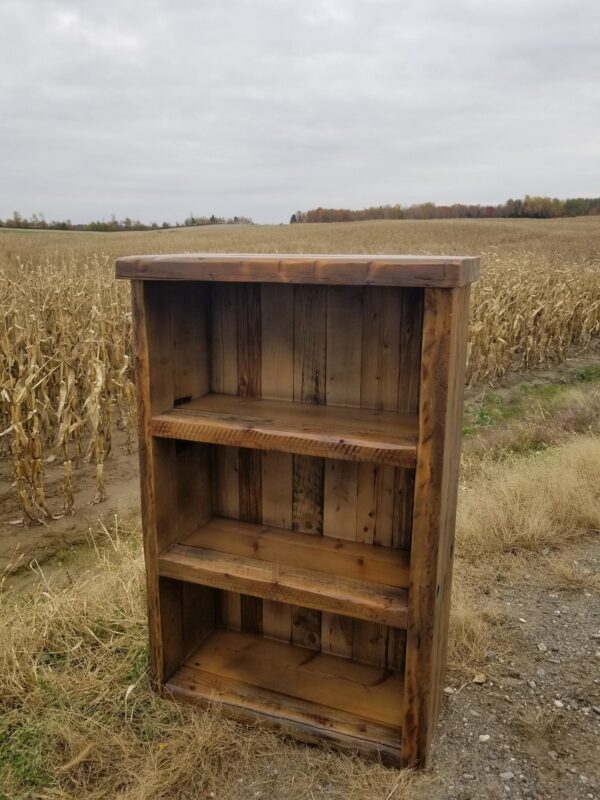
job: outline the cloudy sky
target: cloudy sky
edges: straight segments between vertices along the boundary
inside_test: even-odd
[[[249,215],[259,222],[287,221],[293,211],[319,205],[353,207],[384,203],[433,201],[496,202],[526,193],[565,196],[600,194],[600,0],[192,0],[0,0],[0,218],[18,210],[77,221],[127,215],[148,220],[181,220],[189,214]]]

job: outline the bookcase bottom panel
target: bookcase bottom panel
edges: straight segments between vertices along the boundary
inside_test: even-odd
[[[327,740],[336,746],[379,757],[386,763],[398,764],[400,759],[401,725],[403,706],[403,676],[382,668],[292,645],[260,638],[247,633],[216,628],[169,679],[164,688],[176,698],[203,706],[217,703],[224,714],[243,722],[262,724],[305,741]]]

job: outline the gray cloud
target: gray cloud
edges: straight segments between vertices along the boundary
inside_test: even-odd
[[[188,214],[250,214],[257,221],[285,221],[294,210],[320,204],[353,207],[389,202],[450,201],[495,202],[528,192],[562,196],[600,193],[600,4],[595,0],[506,0],[499,4],[473,0],[308,0],[302,3],[279,0],[190,1],[0,0],[0,217],[17,209],[80,221],[117,214],[149,219],[181,219]]]

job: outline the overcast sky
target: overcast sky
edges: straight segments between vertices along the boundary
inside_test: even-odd
[[[492,203],[528,193],[557,196],[600,195],[600,0],[210,0],[0,0],[0,218],[15,210],[77,221],[127,215],[145,220],[183,220],[188,214],[251,215],[257,223],[287,221],[293,211],[322,205],[358,208],[371,204],[456,201]]]

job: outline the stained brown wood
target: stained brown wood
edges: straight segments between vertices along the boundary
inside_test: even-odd
[[[270,400],[257,400],[228,395],[210,394],[185,403],[156,415],[152,419],[151,428],[153,436],[265,450],[273,450],[353,461],[364,461],[395,465],[414,466],[416,459],[417,415],[364,409],[343,408]]]
[[[391,551],[337,538],[333,536],[323,537],[283,529],[272,526],[250,524],[239,520],[213,517],[210,521],[179,540],[179,544],[219,551],[287,566],[319,571],[329,575],[403,588],[409,587],[409,553],[402,551]]]
[[[261,288],[261,370],[262,398],[292,401],[294,385],[294,287],[263,284]],[[292,530],[293,468],[293,456],[289,453],[266,451],[262,453],[262,518],[265,525]],[[290,643],[292,635],[292,607],[288,604],[272,600],[263,600],[263,636]]]
[[[175,544],[159,557],[159,568],[161,575],[179,580],[236,592],[256,598],[264,598],[301,606],[305,609],[322,610],[403,628],[406,623],[407,593],[401,589],[332,576],[316,570],[312,571],[245,557],[223,552]],[[242,627],[248,623],[242,606]]]
[[[194,281],[278,283],[434,287],[459,287],[479,278],[479,258],[457,256],[318,255],[247,254],[187,254],[173,255],[127,256],[116,261],[117,278],[124,278],[163,281]]]
[[[217,283],[210,287],[210,392],[237,395],[239,383],[238,378],[238,310],[236,285]],[[231,447],[213,448],[213,499],[215,514],[237,518],[240,514],[239,491],[239,453],[237,448]],[[220,592],[218,606],[220,623],[234,630],[241,630],[241,598],[239,594]]]
[[[241,398],[261,398],[261,286],[252,284],[241,284],[236,286],[238,382],[238,393]],[[239,460],[240,520],[257,523],[262,522],[262,453],[256,450],[239,449]],[[263,603],[259,597],[241,596],[241,631],[258,634],[262,633],[263,617]]]
[[[173,405],[179,392],[190,396],[207,384],[206,340],[202,337],[187,337],[185,325],[173,319],[171,300],[157,285],[146,285],[133,281],[132,286],[136,375],[137,381],[140,475],[146,570],[151,666],[154,678],[159,685],[172,673],[180,659],[202,639],[204,623],[200,622],[195,633],[186,630],[184,624],[184,601],[180,587],[175,582],[159,580],[157,564],[159,554],[180,536],[188,533],[211,516],[210,492],[206,490],[206,451],[201,447],[177,446],[177,442],[162,442],[152,437],[150,426],[152,413]],[[201,286],[195,286],[188,299],[188,309],[198,312],[200,328],[205,321],[205,297]],[[213,614],[214,591],[197,588],[191,590],[195,601],[200,599],[208,617]],[[191,492],[197,492],[192,514],[187,501]],[[180,355],[174,359],[173,342],[179,343]],[[189,456],[195,469],[183,468]],[[195,370],[187,367],[187,359],[197,365]]]
[[[478,259],[282,256],[136,257],[120,261],[120,270],[149,279],[132,281],[140,442],[140,456],[151,663],[158,690],[203,706],[218,698],[225,714],[247,722],[259,721],[307,741],[322,741],[383,759],[387,764],[426,765],[440,702],[446,655],[468,309],[468,282],[478,272]]]
[[[397,759],[401,710],[395,699],[402,694],[402,676],[387,674],[384,670],[355,663],[349,660],[314,652],[305,648],[257,639],[250,635],[218,630],[192,655],[172,678],[167,688],[177,696],[202,704],[217,701],[236,718],[246,721],[262,720],[281,729],[298,733],[298,725],[305,726],[309,741],[326,738],[343,747],[373,754],[387,752],[387,760]]]
[[[411,559],[405,678],[402,760],[405,765],[424,766],[427,761],[442,688],[443,666],[439,661],[445,650],[454,531],[466,348],[468,296],[467,287],[450,291],[426,290],[425,297],[421,367],[419,451],[416,472]]]
[[[326,401],[328,405],[359,408],[360,404],[362,319],[363,291],[361,287],[327,287],[327,316]],[[323,534],[351,542],[356,541],[358,478],[359,464],[333,459],[325,461],[324,476],[324,513]],[[352,652],[354,622],[345,615],[324,613],[322,617],[321,643],[323,652],[350,657]]]
[[[407,289],[373,287],[366,292],[363,306],[360,399],[362,407],[389,412],[396,412],[398,408],[398,392],[400,377],[402,304]],[[393,510],[395,477],[398,470],[379,464],[359,464],[358,492],[357,541],[376,543],[389,548],[392,544]],[[387,642],[391,634],[385,626],[372,622],[356,621],[354,625],[352,656],[358,660],[384,667],[387,661]],[[419,338],[419,328],[415,328],[415,336]]]
[[[295,286],[294,291],[294,357],[293,366],[294,384],[293,389],[294,407],[305,408],[310,413],[321,412],[315,407],[325,403],[326,339],[326,322],[327,308],[325,291],[313,286]],[[296,452],[293,458],[292,530],[321,536],[323,531],[324,471],[323,459],[310,457],[321,454],[309,450],[310,456]],[[292,643],[319,650],[321,646],[321,610],[295,605],[292,609]]]

